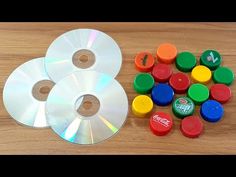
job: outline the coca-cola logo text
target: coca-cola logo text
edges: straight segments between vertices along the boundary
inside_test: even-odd
[[[170,121],[168,119],[160,117],[159,115],[155,115],[154,117],[153,115],[153,119],[154,121],[159,123],[166,127],[168,127],[170,123]]]

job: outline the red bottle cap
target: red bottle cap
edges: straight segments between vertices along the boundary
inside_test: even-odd
[[[223,84],[215,84],[211,86],[210,91],[210,97],[215,100],[223,104],[224,103],[226,103],[231,98],[232,94],[231,89],[227,86]]]
[[[203,129],[203,124],[198,116],[187,116],[189,117],[185,117],[181,122],[181,126],[180,129],[183,135],[190,138],[195,138],[197,137],[202,133]]]
[[[170,65],[161,63],[159,63],[155,66],[154,67],[152,71],[152,75],[154,78],[156,82],[168,82],[168,81],[172,74],[172,71]]]
[[[150,119],[150,128],[152,132],[156,135],[161,136],[165,135],[169,132],[170,132],[171,129],[173,125],[173,121],[170,115],[166,113],[162,112],[157,112],[153,113]]]
[[[135,63],[136,69],[142,72],[150,72],[152,69],[154,65],[155,61],[155,60],[151,53],[147,52],[141,52],[137,54],[135,58]]]
[[[180,72],[178,73],[172,74],[172,76],[170,78],[169,82],[170,86],[174,89],[175,93],[180,94],[181,94],[185,93],[190,85],[190,80],[188,76],[185,74]]]

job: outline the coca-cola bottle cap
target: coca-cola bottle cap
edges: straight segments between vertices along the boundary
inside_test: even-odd
[[[173,121],[171,116],[169,114],[162,112],[156,112],[152,114],[150,120],[150,128],[152,132],[156,135],[161,136],[165,135],[170,132],[171,129],[173,125]]]

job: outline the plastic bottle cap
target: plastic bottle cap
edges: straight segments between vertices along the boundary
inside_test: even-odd
[[[150,122],[149,121],[151,131],[156,135],[161,136],[165,135],[170,132],[171,129],[173,124],[173,121],[170,115],[166,113],[162,112],[156,112],[151,115]]]
[[[146,94],[151,92],[151,90],[153,87],[155,83],[154,79],[153,79],[152,75],[151,75],[147,73],[140,73],[138,74],[137,74],[134,80],[134,84],[133,85],[136,92],[142,94]]]
[[[192,53],[188,52],[182,52],[178,54],[176,60],[176,67],[181,71],[185,72],[189,72],[196,66],[197,62],[196,58]]]
[[[157,52],[157,57],[159,61],[167,64],[170,64],[174,62],[177,54],[177,50],[175,46],[173,44],[167,43],[163,43],[165,44],[162,44],[158,47]]]
[[[216,69],[213,74],[213,79],[215,83],[220,83],[228,85],[231,85],[234,79],[234,74],[232,70],[230,68],[226,67],[220,67]]]
[[[175,93],[180,94],[182,94],[186,92],[190,85],[190,80],[188,76],[186,74],[182,73],[179,72],[179,73],[172,74],[172,75],[169,81],[170,86],[174,89]]]
[[[199,117],[197,116],[187,116],[189,117],[185,117],[181,122],[181,124],[180,129],[183,135],[190,138],[195,138],[197,137],[202,133],[203,129],[203,124]]]
[[[160,106],[165,106],[171,103],[173,99],[174,95],[174,91],[173,90],[168,84],[158,83],[157,85],[153,87],[151,94],[151,97],[154,103]]]
[[[189,116],[193,114],[195,105],[194,104],[192,100],[190,98],[186,97],[180,97],[178,98],[173,102],[172,106],[172,110],[176,117],[181,118],[185,118],[183,117]]]
[[[165,64],[161,63],[159,63],[155,66],[154,67],[152,71],[152,75],[154,78],[156,82],[168,82],[168,81],[170,78],[172,74],[173,73],[171,68],[170,65]]]
[[[209,91],[207,87],[205,85],[197,83],[198,84],[192,84],[189,88],[187,93],[188,97],[192,99],[193,100],[195,104],[199,105],[205,101],[209,98]]]
[[[216,122],[220,120],[223,116],[224,112],[223,106],[218,102],[214,100],[209,100],[205,102],[204,102],[201,107],[200,112],[200,113],[204,120],[208,121],[209,122]]]
[[[150,72],[152,69],[154,65],[155,61],[155,60],[151,53],[147,52],[141,52],[137,54],[135,58],[135,63],[136,69],[142,72]]]
[[[232,96],[232,94],[231,89],[227,86],[223,84],[215,84],[211,86],[210,91],[210,97],[215,100],[223,104],[224,103],[228,102]]]
[[[152,101],[148,96],[144,95],[140,95],[135,97],[132,103],[132,110],[135,115],[139,117],[143,117],[147,116],[152,110],[153,108],[153,103]]]
[[[221,56],[217,51],[213,50],[208,50],[204,51],[200,58],[200,64],[203,65],[207,66],[210,70],[214,70],[219,67],[222,61],[222,57]]]
[[[206,83],[210,81],[212,74],[210,69],[205,66],[201,65],[197,65],[199,66],[194,67],[191,73],[191,75],[192,79],[196,82],[202,83]]]

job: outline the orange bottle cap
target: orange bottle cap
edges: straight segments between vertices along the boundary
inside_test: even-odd
[[[159,61],[167,64],[170,64],[174,62],[177,55],[177,48],[172,44],[168,43],[164,43],[160,45],[157,50],[157,57]]]
[[[135,58],[135,65],[137,70],[143,72],[150,72],[152,69],[154,65],[155,61],[155,60],[151,53],[147,52],[141,52],[137,54]]]

